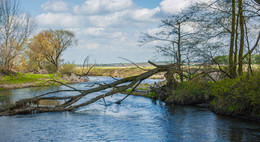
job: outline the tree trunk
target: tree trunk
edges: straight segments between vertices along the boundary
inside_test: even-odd
[[[55,64],[56,71],[58,74],[59,71],[59,67],[58,62],[57,64]]]
[[[238,71],[239,75],[242,75],[243,71],[243,60],[241,60],[243,56],[244,46],[244,24],[245,20],[244,22],[243,9],[243,0],[239,0],[238,3],[239,12],[240,22],[240,41],[239,56],[239,64]]]
[[[235,16],[235,0],[232,0],[232,21],[231,25],[232,23],[231,34],[230,44],[229,55],[229,65],[230,73],[229,71],[231,78],[234,78],[235,77],[232,67],[233,69],[234,64],[233,63],[233,53],[234,43],[235,31],[235,27],[236,23],[235,18],[236,14]]]
[[[251,60],[252,56],[251,58],[251,53],[249,53],[249,55],[248,59],[249,57],[248,62],[248,72],[247,70],[248,75],[247,73],[249,79],[250,73],[251,73],[252,76],[253,74],[253,73],[251,65]],[[246,21],[244,24],[245,30],[246,39],[247,43],[246,41],[247,45],[247,48],[249,52],[250,50],[250,46],[248,34]]]
[[[178,69],[181,83],[182,81],[183,83],[183,72],[181,66],[181,23],[178,23],[178,55],[177,59],[178,57],[177,61]]]
[[[234,57],[233,72],[232,70],[233,74],[233,77],[236,78],[237,74],[237,60],[238,46],[238,37],[239,35],[238,30],[238,26],[239,16],[237,16],[236,21],[235,37],[235,46]]]

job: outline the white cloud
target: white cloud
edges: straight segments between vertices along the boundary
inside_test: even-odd
[[[184,8],[191,4],[191,0],[164,0],[160,3],[160,7],[165,13],[172,14],[176,12],[178,12]]]
[[[64,12],[68,10],[68,3],[60,0],[50,0],[45,3],[41,5],[41,9],[45,12]]]
[[[111,37],[114,38],[119,38],[119,37],[123,40],[125,40],[125,37],[123,37],[123,33],[121,32],[113,32],[112,34],[111,32]]]
[[[106,29],[102,28],[90,27],[91,28],[87,28],[81,31],[80,32],[81,35],[86,36],[100,36],[104,35],[104,30]]]
[[[65,29],[73,31],[76,35],[78,37],[84,40],[89,39],[99,39],[99,41],[106,39],[108,39],[110,40],[114,38],[121,39],[123,39],[127,37],[127,33],[126,33],[119,29],[113,28],[102,28],[94,27],[91,27],[87,28],[67,28]]]
[[[160,32],[166,30],[168,30],[162,27],[158,27],[156,28],[149,29],[145,32],[147,32],[147,34],[151,35],[155,35]]]
[[[54,27],[60,27],[64,28],[77,27],[81,26],[84,20],[84,18],[80,16],[73,15],[69,13],[44,13],[42,14],[37,16],[36,19],[38,23],[40,26],[53,28]]]
[[[103,27],[103,28],[114,27],[119,27],[117,28],[124,27],[140,27],[140,24],[140,23],[144,23],[145,24],[141,24],[141,26],[144,26],[149,23],[151,24],[153,23],[157,23],[161,20],[159,18],[154,16],[156,13],[160,12],[160,9],[159,8],[151,9],[141,8],[137,8],[139,9],[127,9],[123,11],[116,12],[104,15],[93,15],[87,16],[88,18],[88,22],[92,24],[92,26]]]
[[[196,3],[196,2],[200,3],[198,2],[204,2],[213,1],[211,0],[163,0],[160,4],[160,9],[163,11],[168,14],[172,14],[178,12],[182,11],[181,10],[186,8],[192,4]]]
[[[140,9],[137,9],[133,11],[132,10],[130,14],[134,20],[141,21],[145,21],[147,22],[152,21],[156,21],[156,20],[153,16],[158,12],[160,12],[160,10],[157,6],[157,8],[151,9],[144,8]]]
[[[189,33],[193,33],[197,31],[199,29],[196,27],[200,26],[196,23],[194,22],[186,22],[186,24],[182,25],[182,28],[183,32]]]
[[[74,12],[70,11],[66,12],[57,12],[59,8],[54,8],[59,3],[64,3],[61,1],[49,1],[42,5],[42,7],[46,7],[50,6],[48,10],[51,11],[52,8],[52,12],[44,13],[35,17],[38,21],[40,26],[64,27],[68,26],[69,27],[80,27],[84,26],[101,28],[105,28],[118,27],[116,28],[125,27],[141,27],[146,25],[146,23],[151,23],[151,22],[155,23],[160,21],[160,19],[153,16],[160,12],[160,7],[152,9],[143,8],[135,7],[132,0],[86,0],[82,5],[78,5],[74,6],[73,10]],[[49,5],[53,2],[53,6]],[[66,10],[68,6],[66,2]],[[47,8],[44,9],[47,11]],[[56,9],[56,12],[53,10]]]
[[[95,49],[98,49],[101,45],[97,43],[89,43],[91,44],[87,44],[83,47],[81,48],[93,50]]]
[[[95,14],[108,13],[117,12],[122,10],[127,9],[133,6],[133,4],[132,0],[88,0],[82,5],[75,5],[73,9],[75,13],[80,14]]]
[[[91,24],[99,27],[111,27],[125,25],[127,21],[125,21],[125,16],[126,16],[125,14],[127,13],[123,12],[117,12],[115,13],[114,13],[106,15],[97,15],[89,16],[88,19]]]

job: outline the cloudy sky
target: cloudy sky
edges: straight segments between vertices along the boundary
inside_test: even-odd
[[[44,29],[67,29],[72,31],[75,33],[78,40],[78,45],[67,50],[62,57],[66,61],[75,61],[75,63],[79,64],[83,63],[85,57],[90,55],[92,60],[98,63],[117,63],[126,62],[118,57],[123,57],[135,62],[145,62],[154,59],[156,54],[155,51],[147,47],[140,47],[138,41],[143,32],[152,31],[158,27],[161,19],[184,8],[193,3],[207,0],[21,0],[24,11],[28,12],[32,18],[36,19],[37,25],[37,29],[35,30],[35,34]],[[157,60],[162,60],[164,59],[157,56]]]

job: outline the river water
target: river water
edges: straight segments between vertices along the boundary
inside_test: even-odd
[[[0,142],[47,142],[51,141],[56,142],[93,141],[117,142],[134,141],[156,142],[205,141],[209,142],[242,141],[249,142],[253,141],[260,142],[260,124],[249,121],[216,115],[207,109],[198,107],[176,106],[167,106],[163,102],[151,100],[152,99],[136,96],[130,96],[120,104],[113,103],[126,95],[121,94],[117,94],[106,98],[106,105],[102,99],[95,103],[72,112],[47,113],[13,116],[6,116],[0,117]],[[2,106],[7,102],[13,102],[19,99],[29,97],[46,92],[53,88],[46,87],[44,88],[26,88],[0,92]],[[110,82],[114,79],[107,77],[91,77],[90,82],[86,83],[74,84],[73,87],[82,88],[88,84],[95,83]],[[148,84],[158,80],[146,80]],[[66,95],[69,93],[64,93],[61,95]],[[104,93],[104,91],[98,93]]]

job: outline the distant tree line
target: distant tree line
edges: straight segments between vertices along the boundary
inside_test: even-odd
[[[229,56],[227,55],[221,55],[223,56],[218,56],[214,57],[214,60],[220,64],[229,64]],[[251,55],[251,63],[254,64],[260,64],[260,55]],[[243,62],[245,64],[248,62],[249,58],[247,56]],[[211,62],[214,63],[214,61]]]

